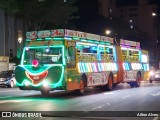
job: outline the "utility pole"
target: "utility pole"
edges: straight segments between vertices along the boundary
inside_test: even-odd
[[[158,64],[158,54],[157,56],[158,52],[157,53],[158,48],[157,50],[158,45],[157,34],[157,15],[154,11],[152,14],[153,18],[153,28],[154,30],[153,34],[154,32],[154,37],[153,50],[154,54],[153,52],[155,62],[154,63],[156,67]]]

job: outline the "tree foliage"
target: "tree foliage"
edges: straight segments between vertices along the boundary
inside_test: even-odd
[[[73,6],[74,4],[77,0],[67,0],[67,2],[65,2],[62,0],[0,0],[3,2],[0,2],[0,7],[3,8],[6,12],[10,13],[14,13],[17,17],[21,19],[26,23],[28,24],[28,26],[29,30],[33,30],[48,29],[52,28],[62,27],[66,26],[69,20],[76,18],[73,14],[78,11],[78,8]]]
[[[69,0],[66,2],[65,2],[62,0],[45,0],[40,2],[37,0],[18,0],[19,2],[20,9],[21,11],[19,15],[28,23],[29,28],[32,29],[36,30],[43,29],[51,27],[60,27],[65,26],[68,22],[69,20],[75,18],[71,15],[78,10],[77,7],[73,7],[73,4],[77,1],[75,0]]]
[[[7,14],[12,15],[15,13],[16,13],[20,10],[19,9],[18,5],[17,0],[0,0],[0,8],[4,10]]]

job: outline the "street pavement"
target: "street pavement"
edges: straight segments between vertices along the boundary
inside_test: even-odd
[[[76,95],[74,92],[66,92],[60,91],[52,92],[48,98],[43,97],[39,91],[22,91],[17,88],[0,88],[0,111],[29,111],[42,112],[43,117],[39,119],[45,119],[43,118],[52,119],[54,116],[54,119],[91,119],[95,120],[100,119],[118,119],[126,120],[130,119],[155,120],[159,120],[159,116],[160,115],[156,116],[156,112],[160,113],[160,83],[158,82],[149,83],[148,81],[145,82],[141,82],[141,87],[137,88],[132,88],[126,83],[121,83],[115,88],[111,91],[105,91],[98,88],[88,88],[85,95],[83,96]],[[153,113],[151,117],[144,117],[146,111],[148,115],[148,113]],[[126,117],[126,114],[131,114],[130,117]],[[139,116],[135,118],[135,114],[139,114]]]

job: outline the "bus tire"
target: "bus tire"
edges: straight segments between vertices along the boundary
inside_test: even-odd
[[[113,76],[111,72],[108,79],[107,90],[110,91],[113,89]]]
[[[25,90],[23,86],[18,86],[20,90]]]
[[[79,85],[79,89],[75,90],[76,94],[80,95],[84,95],[85,93],[85,89],[87,86],[87,77],[85,73],[84,72],[81,76]]]
[[[117,87],[117,83],[115,83],[114,82],[113,87]]]
[[[78,91],[79,96],[80,95],[84,95],[85,93],[85,83],[83,79],[81,79],[80,82],[80,89]]]
[[[138,71],[136,78],[135,87],[140,87],[141,75],[140,71],[139,73]]]
[[[41,92],[42,96],[46,97],[49,96],[50,91],[47,89],[42,89]]]

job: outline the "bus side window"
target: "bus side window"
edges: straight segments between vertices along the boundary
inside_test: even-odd
[[[67,68],[75,68],[76,66],[76,52],[75,47],[68,47],[67,53],[68,51],[67,62]]]

